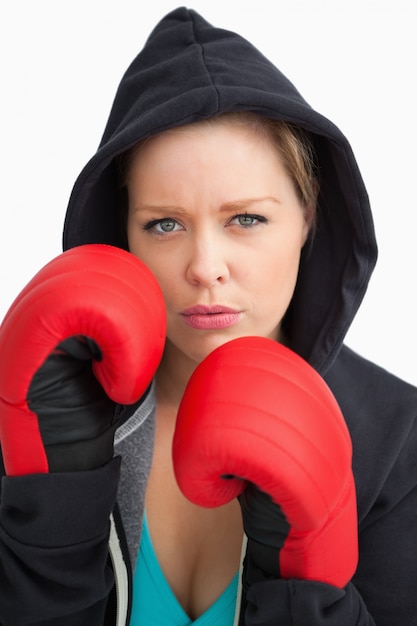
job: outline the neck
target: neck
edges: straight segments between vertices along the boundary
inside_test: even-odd
[[[172,343],[167,340],[162,360],[156,374],[156,393],[158,404],[168,407],[177,408],[184,393],[187,383],[197,364],[175,348]]]

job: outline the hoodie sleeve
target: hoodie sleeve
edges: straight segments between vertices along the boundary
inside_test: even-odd
[[[241,626],[279,626],[286,623],[295,626],[407,626],[415,623],[417,612],[417,453],[417,390],[344,347],[328,378],[329,382],[341,405],[352,437],[354,453],[353,465],[358,503],[359,562],[356,572],[350,583],[343,590],[317,582],[290,580],[272,580],[258,583],[249,588],[241,620]]]
[[[257,583],[250,588],[247,595],[247,602],[241,622],[241,626],[278,626],[282,624],[291,624],[291,626],[375,626],[375,621],[369,614],[362,598],[353,584],[349,584],[345,589],[341,589],[317,582],[290,580],[277,580]]]
[[[249,588],[239,626],[278,626],[285,623],[294,626],[394,626],[409,626],[414,623],[417,612],[417,597],[415,590],[417,575],[416,525],[417,497],[417,487],[405,494],[394,508],[381,515],[378,520],[370,521],[375,514],[371,512],[369,523],[359,534],[360,553],[358,569],[352,581],[343,589],[317,582],[294,580],[273,580],[258,583]],[[381,508],[384,497],[381,493]]]
[[[108,559],[109,518],[115,502],[121,459],[113,459],[109,464],[94,471],[56,474],[43,474],[14,477],[3,476],[2,481],[0,509],[0,625],[5,626],[67,626],[100,625],[104,624],[106,608],[113,585],[113,575]]]
[[[399,459],[374,507],[360,526],[359,538],[360,554],[358,569],[352,581],[343,590],[317,582],[290,580],[272,580],[258,583],[249,588],[240,626],[278,626],[285,623],[294,626],[394,626],[409,626],[414,623],[417,612],[417,596],[415,592],[417,573],[416,525],[417,519],[417,487],[398,482],[399,466],[403,472],[408,465],[410,471],[411,453],[416,441],[415,433],[408,442],[403,458]],[[389,506],[391,488],[389,482],[397,485],[398,501],[393,507]],[[409,475],[415,483],[415,471]]]

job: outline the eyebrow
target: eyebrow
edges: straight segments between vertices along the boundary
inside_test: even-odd
[[[247,207],[257,204],[267,202],[272,202],[276,204],[282,204],[276,197],[272,196],[266,196],[264,197],[259,197],[243,199],[229,202],[225,203],[220,207],[220,211],[241,210]]]
[[[220,212],[225,212],[240,211],[251,206],[267,202],[272,202],[278,205],[282,203],[274,196],[266,196],[264,197],[247,198],[223,203],[220,207]],[[172,211],[178,214],[188,214],[187,210],[180,206],[174,205],[159,205],[145,204],[137,206],[133,210],[133,212],[144,210],[155,212],[168,213]]]

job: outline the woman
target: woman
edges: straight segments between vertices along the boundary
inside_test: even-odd
[[[147,492],[146,508],[148,524],[162,568],[176,597],[188,615],[197,617],[210,607],[238,572],[242,540],[242,523],[237,501],[222,509],[208,510],[187,503],[176,483],[170,458],[178,406],[192,371],[214,348],[235,337],[257,335],[285,341],[281,324],[294,290],[301,251],[307,238],[314,211],[314,180],[310,163],[308,145],[294,147],[297,136],[282,124],[269,125],[255,115],[230,114],[166,131],[132,151],[123,159],[128,200],[127,235],[129,249],[152,269],[163,291],[167,313],[167,340],[163,358],[156,377],[157,419],[155,456]],[[297,185],[297,170],[288,164],[304,155],[304,188]],[[178,572],[178,562],[187,563],[187,557],[191,562]],[[190,548],[204,543],[204,552]],[[169,516],[172,510],[179,512],[175,517]],[[170,518],[169,532],[164,522]]]
[[[178,9],[162,19],[122,79],[100,146],[75,183],[64,227],[64,248],[68,250],[83,244],[104,243],[129,250],[152,270],[162,291],[167,315],[167,338],[164,353],[149,391],[138,401],[120,412],[114,447],[122,459],[120,482],[114,460],[102,459],[79,466],[72,455],[50,475],[6,476],[3,481],[1,534],[2,576],[0,619],[4,624],[129,624],[123,613],[123,589],[128,590],[133,575],[133,611],[130,624],[233,624],[235,608],[241,624],[380,625],[412,623],[417,609],[413,586],[417,569],[414,547],[416,508],[416,390],[349,350],[342,342],[363,297],[376,260],[376,246],[367,195],[349,144],[339,130],[304,101],[291,83],[254,48],[238,35],[215,28],[193,11]],[[244,586],[242,598],[236,599],[243,528],[241,509],[236,499],[219,508],[205,509],[188,502],[177,486],[171,456],[178,407],[191,374],[216,349],[249,334],[286,344],[324,378],[338,401],[352,441],[358,517],[359,557],[357,568],[342,587],[320,578],[285,577],[267,570]],[[120,562],[106,563],[109,513],[114,510],[110,544],[125,533],[129,551]],[[114,605],[114,572],[126,563],[129,574],[124,583],[117,576],[118,612]],[[63,346],[59,355],[80,360],[78,346]],[[77,506],[64,506],[60,493]],[[101,356],[89,345],[88,358]],[[100,411],[107,411],[105,400],[100,396]]]

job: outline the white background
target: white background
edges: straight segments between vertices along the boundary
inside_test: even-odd
[[[284,0],[194,0],[192,6],[212,23],[236,31],[249,39],[285,72],[311,104],[338,125],[351,141],[371,197],[380,253],[379,262],[361,310],[346,340],[351,347],[412,383],[417,383],[416,351],[417,347],[416,249],[417,175],[416,72],[417,42],[413,0]],[[3,0],[0,12],[1,115],[0,174],[0,320],[19,291],[38,269],[61,251],[61,230],[68,198],[76,176],[97,147],[120,78],[158,20],[180,3],[166,0]]]

